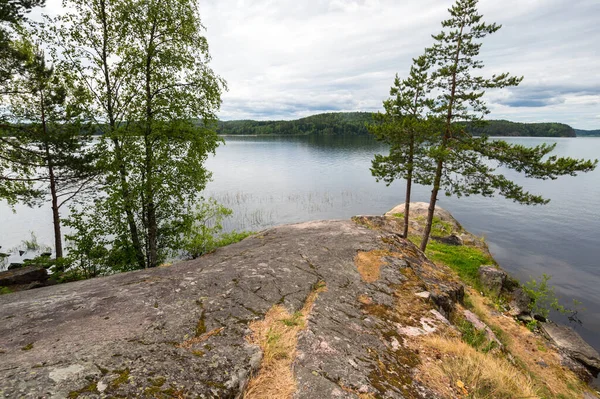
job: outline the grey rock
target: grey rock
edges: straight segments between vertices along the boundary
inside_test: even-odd
[[[573,372],[579,379],[587,383],[591,383],[594,377],[588,368],[587,368],[579,362],[575,360],[570,357],[565,353],[559,353],[561,365],[567,368]]]
[[[298,384],[295,398],[357,397],[359,392],[387,398],[413,397],[427,390],[411,380],[414,365],[404,361],[415,356],[398,333],[393,308],[398,303],[393,290],[408,281],[402,270],[410,268],[424,290],[431,293],[432,300],[443,313],[451,310],[456,299],[465,295],[462,286],[429,260],[411,243],[390,232],[365,227],[351,221],[330,221],[305,223],[273,228],[195,260],[164,267],[121,274],[0,296],[0,392],[7,397],[38,398],[62,398],[92,385],[106,397],[156,397],[156,390],[177,389],[192,398],[240,397],[249,377],[258,371],[262,355],[260,348],[248,343],[249,323],[262,318],[273,305],[282,304],[291,313],[300,310],[316,282],[325,281],[328,289],[317,298],[305,329],[299,335],[294,371]],[[358,252],[375,250],[387,252],[378,281],[367,283],[361,277],[354,262]],[[186,348],[179,345],[198,335],[207,339]],[[375,311],[369,311],[359,299],[362,295],[371,298]],[[206,336],[204,331],[220,333]]]
[[[479,276],[482,283],[485,288],[491,293],[495,295],[499,295],[500,294],[508,276],[507,273],[493,266],[484,265],[479,268]]]
[[[530,317],[530,305],[532,300],[522,288],[518,288],[511,292],[511,300],[509,303],[510,310],[509,312],[511,316],[516,317]]]
[[[489,326],[479,319],[479,317],[472,312],[468,310],[464,310],[463,315],[465,316],[466,320],[473,324],[474,327],[479,331],[484,331],[489,342],[495,342],[499,348],[503,346],[496,336],[494,332],[489,328]]]
[[[451,234],[451,235],[444,237],[432,236],[432,239],[436,241],[447,245],[456,246],[460,246],[464,245],[463,240],[461,237],[455,234]]]
[[[8,270],[9,271],[0,272],[0,286],[24,285],[36,282],[42,282],[48,279],[47,271],[43,268],[34,266],[29,266],[20,268]]]
[[[531,322],[535,320],[531,315],[526,313],[523,313],[516,316],[518,320],[526,324]]]
[[[600,371],[600,354],[582,339],[580,335],[571,328],[567,326],[555,324],[551,321],[546,323],[541,323],[540,327],[545,336],[551,341],[562,351],[571,358],[577,361],[586,367],[596,377]]]
[[[443,221],[451,224],[455,230],[462,230],[462,228],[456,219],[452,216],[450,212],[438,206],[435,207],[434,215],[438,217]],[[428,213],[429,203],[421,202],[411,202],[410,207],[410,211],[411,219],[417,216],[426,216]],[[405,205],[404,203],[395,207],[384,215],[388,216],[392,216],[397,214],[404,213],[405,209]]]
[[[417,296],[424,299],[429,299],[431,295],[429,292],[425,291],[424,292],[420,292],[415,294]]]

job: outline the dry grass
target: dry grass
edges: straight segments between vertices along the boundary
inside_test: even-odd
[[[422,343],[426,351],[431,357],[420,366],[419,378],[445,397],[465,396],[474,399],[503,399],[526,398],[540,398],[532,380],[519,369],[504,359],[492,355],[479,352],[459,339],[439,336],[430,336],[422,338]]]
[[[468,293],[475,312],[485,323],[496,330],[502,330],[506,348],[516,360],[523,372],[531,375],[535,386],[546,398],[561,398],[582,397],[586,389],[585,384],[572,372],[561,365],[560,355],[544,339],[530,331],[520,323],[515,322],[513,318],[492,311],[492,304],[488,300],[472,289],[468,289]]]
[[[177,346],[177,347],[186,349],[190,349],[192,346],[203,342],[207,340],[211,337],[220,334],[224,329],[225,328],[221,327],[208,332],[199,336],[189,339],[178,345]]]
[[[297,337],[298,333],[304,329],[315,302],[320,293],[326,291],[325,283],[318,283],[307,298],[302,309],[292,315],[281,305],[276,305],[268,311],[263,320],[251,323],[249,327],[254,334],[248,339],[250,343],[258,345],[264,353],[259,373],[250,380],[244,395],[244,399],[287,399],[292,398],[297,386],[292,367],[296,355]]]
[[[387,251],[377,250],[367,252],[358,252],[354,260],[363,281],[370,283],[377,281],[380,277],[380,269],[386,263],[381,259],[389,254]]]

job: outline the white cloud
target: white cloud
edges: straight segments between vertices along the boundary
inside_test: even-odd
[[[446,18],[452,0],[201,0],[200,7],[213,57],[213,69],[228,81],[229,91],[223,96],[222,119],[289,119],[329,110],[379,110],[397,71],[401,76],[408,71],[412,58],[421,54],[424,48],[432,43],[430,35],[439,32],[441,20]],[[577,128],[600,129],[597,116],[600,91],[600,54],[597,50],[600,39],[600,3],[596,0],[502,0],[480,0],[480,8],[486,21],[501,23],[503,28],[484,42],[481,58],[487,66],[483,73],[509,72],[526,77],[521,87],[501,92],[490,92],[488,98],[492,114],[488,117],[527,121],[554,121],[568,123]],[[60,10],[60,0],[48,0],[45,12],[54,14]]]

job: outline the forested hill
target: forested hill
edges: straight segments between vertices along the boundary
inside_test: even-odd
[[[578,137],[600,137],[600,130],[583,130],[575,129],[575,131]]]
[[[368,135],[366,124],[373,123],[372,113],[366,112],[349,112],[347,113],[325,113],[290,121],[258,121],[250,120],[220,121],[218,125],[218,133],[224,135],[309,135],[313,134],[334,135],[350,135],[355,136]],[[482,128],[470,128],[471,132],[476,135],[485,134],[491,136],[518,136],[541,137],[576,137],[576,131],[568,125],[557,123],[519,123],[502,120],[491,120]]]
[[[366,124],[373,122],[372,113],[364,112],[349,112],[347,113],[328,113],[320,114],[292,121],[262,121],[244,120],[219,122],[218,129],[218,134],[229,135],[308,135],[313,134],[336,135],[368,135]]]
[[[474,135],[502,136],[543,137],[576,137],[576,132],[571,126],[559,123],[520,123],[503,120],[490,120],[482,127],[470,127],[469,130]]]

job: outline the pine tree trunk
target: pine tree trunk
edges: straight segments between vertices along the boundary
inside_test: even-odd
[[[434,214],[441,181],[441,176],[443,168],[443,160],[439,159],[437,164],[436,173],[433,187],[432,192],[430,199],[427,218],[426,224],[421,243],[420,248],[424,253],[426,250],[431,232]]]
[[[464,23],[460,29],[456,50],[454,56],[454,64],[452,72],[452,81],[449,101],[445,124],[444,136],[442,142],[442,148],[445,150],[452,135],[451,127],[453,117],[454,103],[456,98],[457,78],[457,70],[459,62],[459,58],[462,50],[462,37],[464,29]],[[433,219],[438,195],[441,183],[441,177],[444,165],[444,158],[437,159],[438,160],[432,193],[428,210],[428,214],[427,221],[421,244],[421,250],[425,253],[432,227]]]
[[[55,250],[55,256],[57,260],[63,257],[63,251],[61,230],[61,226],[59,210],[56,184],[56,180],[54,174],[53,166],[49,163],[49,168],[50,188],[52,200],[52,204],[53,224],[54,228]]]
[[[404,223],[404,227],[403,236],[406,240],[408,238],[409,224],[409,217],[411,197],[413,172],[414,168],[413,164],[414,160],[414,139],[412,136],[409,149],[409,167],[407,173],[407,178],[406,193],[405,202]]]
[[[44,146],[48,171],[51,196],[54,233],[55,249],[55,258],[59,259],[63,257],[62,237],[58,202],[57,187],[53,161],[48,142],[44,142]],[[43,137],[48,140],[47,122],[46,119],[44,94],[42,92],[40,100],[42,121]]]

